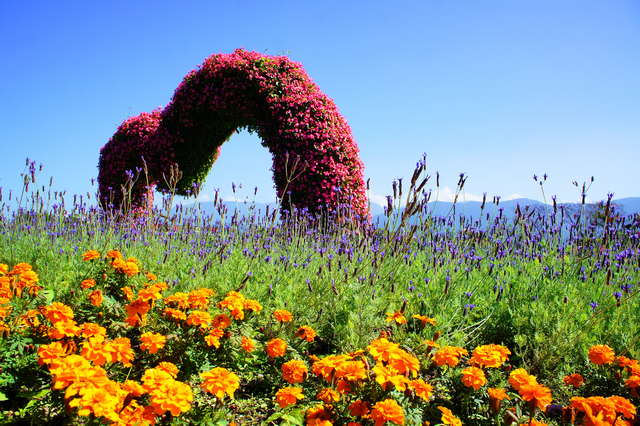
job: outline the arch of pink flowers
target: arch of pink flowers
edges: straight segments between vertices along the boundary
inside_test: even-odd
[[[187,74],[176,90],[170,103],[163,109],[141,114],[125,121],[100,151],[98,182],[102,205],[120,206],[123,200],[123,186],[129,185],[133,207],[148,205],[153,200],[153,189],[170,190],[169,171],[178,167],[181,177],[173,189],[180,195],[193,194],[204,179],[220,152],[221,146],[239,127],[257,133],[273,158],[272,168],[277,194],[284,208],[306,208],[313,212],[332,210],[343,204],[350,206],[353,212],[365,218],[368,213],[362,163],[350,127],[335,105],[308,76],[301,65],[282,56],[269,56],[240,49],[230,54],[215,54],[209,57],[196,69]]]

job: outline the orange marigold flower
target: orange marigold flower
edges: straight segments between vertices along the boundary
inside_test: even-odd
[[[469,364],[487,368],[496,368],[501,366],[508,358],[511,353],[509,349],[500,345],[491,344],[487,345],[482,345],[475,348],[469,361]]]
[[[527,385],[533,385],[537,384],[537,380],[535,376],[530,375],[525,369],[519,368],[520,369],[513,370],[510,374],[508,380],[511,386],[518,392],[522,386]]]
[[[235,391],[239,388],[240,380],[236,374],[222,367],[216,367],[209,371],[199,374],[203,381],[201,386],[205,391],[214,395],[221,400],[227,395],[232,399]]]
[[[483,370],[479,368],[475,367],[468,367],[462,370],[462,376],[461,380],[463,384],[467,387],[471,387],[475,390],[479,390],[483,386],[486,384],[487,380]]]
[[[636,389],[640,388],[640,376],[635,375],[631,375],[628,379],[625,380],[625,386],[631,389]]]
[[[386,316],[386,322],[394,322],[398,324],[406,324],[407,322],[406,318],[403,313],[398,311],[399,312],[387,313]]]
[[[287,310],[283,310],[281,309],[279,310],[275,310],[273,313],[274,318],[278,321],[281,322],[290,322],[294,319],[292,313]]]
[[[329,406],[325,407],[325,406],[321,404],[310,408],[306,412],[305,417],[306,421],[306,425],[311,426],[328,426],[332,425],[332,416],[330,411],[331,407]]]
[[[287,349],[287,345],[285,341],[279,338],[275,338],[267,341],[266,351],[269,357],[275,358],[276,357],[280,357],[284,355]]]
[[[629,400],[625,398],[620,396],[615,395],[607,398],[608,402],[614,406],[616,413],[627,419],[634,419],[637,412],[636,408]]]
[[[253,351],[255,349],[255,345],[254,341],[250,338],[243,336],[241,342],[241,346],[245,351],[249,353]]]
[[[243,302],[243,308],[250,311],[254,312],[258,312],[262,310],[262,306],[257,300],[249,299],[245,299]]]
[[[430,399],[433,394],[433,387],[428,383],[421,379],[417,379],[413,380],[410,380],[408,383],[409,388],[413,390],[416,396],[426,401]]]
[[[282,409],[290,405],[297,403],[298,400],[304,399],[304,396],[302,392],[302,388],[298,387],[286,387],[277,391],[275,395],[276,401]]]
[[[331,388],[325,388],[321,390],[320,390],[316,396],[316,398],[320,400],[327,404],[331,404],[339,401],[340,399],[340,393],[335,390]]]
[[[595,345],[590,348],[588,352],[588,356],[591,362],[598,365],[609,364],[613,363],[615,359],[615,354],[612,348],[606,345]]]
[[[406,386],[409,381],[407,377],[398,373],[398,371],[390,367],[386,366],[381,363],[377,363],[372,370],[376,376],[376,381],[380,384],[382,388],[386,390],[387,386],[391,384],[399,391],[406,391]]]
[[[135,356],[133,351],[131,347],[131,343],[129,339],[125,337],[120,337],[109,342],[104,346],[111,352],[114,362],[121,362],[124,366],[129,367],[132,365],[131,362]]]
[[[489,404],[491,412],[495,415],[499,413],[500,411],[502,400],[506,399],[510,399],[506,392],[503,388],[490,388],[487,390],[489,397]]]
[[[207,328],[211,323],[211,316],[208,312],[202,311],[192,311],[187,317],[187,325],[199,326],[202,328]]]
[[[156,300],[162,299],[161,293],[162,289],[155,284],[142,289],[138,293],[138,299],[143,301],[152,302]]]
[[[505,399],[510,399],[505,390],[506,389],[500,388],[488,388],[487,391],[488,393],[490,398],[495,399],[501,401]]]
[[[566,376],[563,378],[563,382],[567,385],[571,385],[575,388],[577,388],[583,385],[584,383],[584,377],[578,373],[574,373]]]
[[[346,360],[344,361],[338,362],[335,368],[335,377],[341,379],[350,381],[354,381],[368,378],[367,377],[367,373],[366,366],[364,362],[359,360]]]
[[[144,394],[146,393],[146,392],[142,385],[135,381],[131,380],[126,380],[121,386],[123,390],[124,390],[129,394],[133,395],[135,397],[139,397]]]
[[[48,329],[48,336],[52,339],[61,339],[67,337],[74,337],[78,335],[82,330],[77,326],[75,321],[70,320],[68,321],[59,321],[53,324],[53,326]]]
[[[176,365],[170,362],[160,362],[156,368],[160,371],[163,371],[169,374],[172,378],[176,378],[179,372],[179,371]]]
[[[206,309],[209,305],[209,298],[214,294],[213,290],[206,288],[200,288],[192,291],[187,294],[187,303],[191,309]]]
[[[89,250],[82,254],[83,260],[84,261],[88,261],[101,258],[100,257],[100,253],[98,251],[94,250]]]
[[[8,273],[9,269],[8,265],[0,263],[0,276],[5,275]]]
[[[355,417],[363,417],[367,416],[371,409],[371,406],[367,401],[357,400],[350,404],[348,408],[351,415]]]
[[[140,338],[141,343],[140,348],[143,350],[147,350],[150,354],[154,354],[164,347],[167,339],[167,337],[161,334],[150,332],[146,332],[141,335]]]
[[[438,366],[447,365],[451,367],[455,367],[460,362],[460,358],[469,354],[464,348],[455,346],[442,346],[434,355],[434,360]]]
[[[53,324],[57,322],[64,322],[72,320],[74,317],[73,311],[70,307],[59,302],[53,302],[52,304],[41,309],[44,316]]]
[[[542,385],[535,383],[537,384],[526,384],[522,385],[518,391],[523,400],[530,402],[539,408],[539,409],[544,411],[547,405],[549,405],[552,401],[552,397],[550,389]]]
[[[461,426],[462,426],[462,424],[461,420],[457,417],[447,408],[442,406],[437,406],[438,410],[442,413],[441,420],[441,421],[444,425]]]
[[[88,298],[91,304],[97,307],[99,307],[103,302],[104,298],[102,293],[99,289],[91,292],[88,296]]]
[[[300,383],[304,381],[308,373],[308,369],[306,365],[303,361],[299,360],[292,360],[282,364],[281,368],[283,379],[289,383],[292,384]]]
[[[122,291],[124,295],[126,300],[130,302],[134,299],[134,295],[133,290],[128,286],[124,286],[126,287],[122,287],[121,290]]]
[[[87,338],[99,335],[106,336],[106,328],[99,325],[95,323],[84,323],[80,325],[82,329],[81,333],[84,338]]]
[[[398,403],[392,399],[387,399],[382,401],[377,402],[373,407],[370,414],[370,418],[374,421],[376,426],[382,426],[387,422],[391,422],[400,425],[404,425],[404,412]]]
[[[180,309],[185,309],[189,308],[189,303],[188,301],[189,297],[188,293],[181,292],[177,292],[172,295],[165,297],[164,300],[165,305],[169,305],[176,306]]]
[[[38,365],[49,365],[54,361],[67,355],[67,350],[66,346],[59,342],[53,342],[46,345],[41,345],[38,349]]]
[[[430,324],[434,326],[436,325],[436,320],[427,316],[417,314],[411,315],[413,316],[411,317],[420,321],[423,327],[427,325],[425,324]]]
[[[157,276],[154,273],[148,272],[145,275],[146,279],[150,281],[155,281],[157,280]]]
[[[116,250],[111,250],[106,253],[106,258],[116,259],[120,259],[123,257],[120,251]]]
[[[303,326],[299,327],[295,334],[295,335],[301,339],[305,340],[308,342],[313,342],[316,336],[316,333],[314,329],[309,326],[304,325],[306,326]]]
[[[219,314],[214,317],[212,322],[212,326],[217,328],[224,329],[230,326],[232,321],[227,315],[223,314]]]
[[[151,405],[154,406],[156,413],[162,413],[168,410],[173,416],[177,416],[184,412],[188,411],[191,407],[193,396],[191,388],[188,384],[174,380],[170,380],[162,383],[160,387],[149,392]]]
[[[126,261],[124,265],[119,271],[123,273],[129,277],[131,277],[139,273],[140,272],[139,267],[135,262],[130,261]]]
[[[89,289],[95,286],[96,285],[96,281],[93,279],[86,279],[81,282],[81,288],[85,289]]]

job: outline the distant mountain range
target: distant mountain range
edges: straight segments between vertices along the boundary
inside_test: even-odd
[[[479,218],[481,214],[493,217],[499,214],[502,208],[502,215],[508,219],[515,217],[516,209],[518,205],[522,212],[534,210],[542,212],[552,210],[552,205],[535,200],[523,198],[501,201],[497,205],[488,200],[481,212],[482,203],[478,201],[468,201],[455,203],[455,216],[463,216],[475,219]],[[239,216],[246,216],[250,214],[264,214],[268,208],[271,213],[277,208],[277,204],[270,203],[224,201],[224,205],[227,209],[227,217],[231,217],[236,211]],[[640,213],[640,197],[631,197],[614,200],[611,202],[622,216]],[[453,202],[434,201],[427,204],[432,216],[445,216],[453,212]],[[190,209],[194,208],[209,215],[218,215],[213,202],[202,202],[200,203],[183,204],[183,208]],[[382,223],[386,220],[383,207],[372,202],[370,210],[374,221],[378,220]],[[566,212],[570,214],[579,212],[583,206],[578,203],[558,203],[558,207],[563,206]],[[596,203],[584,204],[588,212],[596,208]]]

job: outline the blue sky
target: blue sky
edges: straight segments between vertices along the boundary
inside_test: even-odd
[[[270,1],[220,2],[214,1],[4,2],[0,3],[0,97],[1,150],[0,187],[17,190],[25,156],[44,164],[43,181],[54,175],[55,187],[73,193],[94,192],[89,180],[97,175],[98,151],[125,118],[166,104],[184,75],[213,53],[228,53],[239,47],[270,54],[285,54],[302,63],[310,76],[337,105],[349,122],[361,150],[366,177],[371,177],[374,201],[389,193],[392,179],[409,176],[422,153],[426,151],[431,172],[440,171],[442,184],[454,189],[459,172],[467,173],[466,200],[483,194],[542,199],[531,175],[549,173],[545,191],[564,201],[576,201],[580,195],[570,182],[596,176],[589,197],[597,200],[614,191],[616,198],[639,196],[640,133],[640,1],[398,1]],[[231,181],[243,184],[247,196],[258,185],[258,201],[274,200],[269,155],[256,136],[240,133],[227,143],[206,181],[205,197],[218,187],[225,198],[231,198]],[[446,188],[439,198],[447,199]]]

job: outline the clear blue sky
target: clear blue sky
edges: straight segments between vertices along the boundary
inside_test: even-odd
[[[392,179],[409,176],[420,155],[426,151],[431,172],[440,171],[442,184],[454,188],[460,171],[468,174],[467,199],[483,193],[541,199],[531,175],[549,173],[546,191],[564,201],[578,200],[579,194],[570,182],[596,176],[590,198],[598,199],[613,191],[617,198],[640,195],[640,1],[396,1],[260,1],[248,2],[189,1],[181,2],[6,1],[0,3],[0,97],[1,151],[0,187],[17,189],[25,156],[45,164],[44,178],[54,175],[57,188],[78,194],[93,190],[89,180],[97,175],[98,151],[125,118],[167,103],[182,77],[212,53],[228,53],[238,47],[270,54],[285,54],[302,63],[313,80],[333,99],[350,124],[360,148],[366,176],[372,179],[375,197],[389,193]],[[216,186],[229,198],[231,181],[259,187],[258,200],[273,200],[269,154],[251,134],[234,135],[208,176],[205,194]]]

